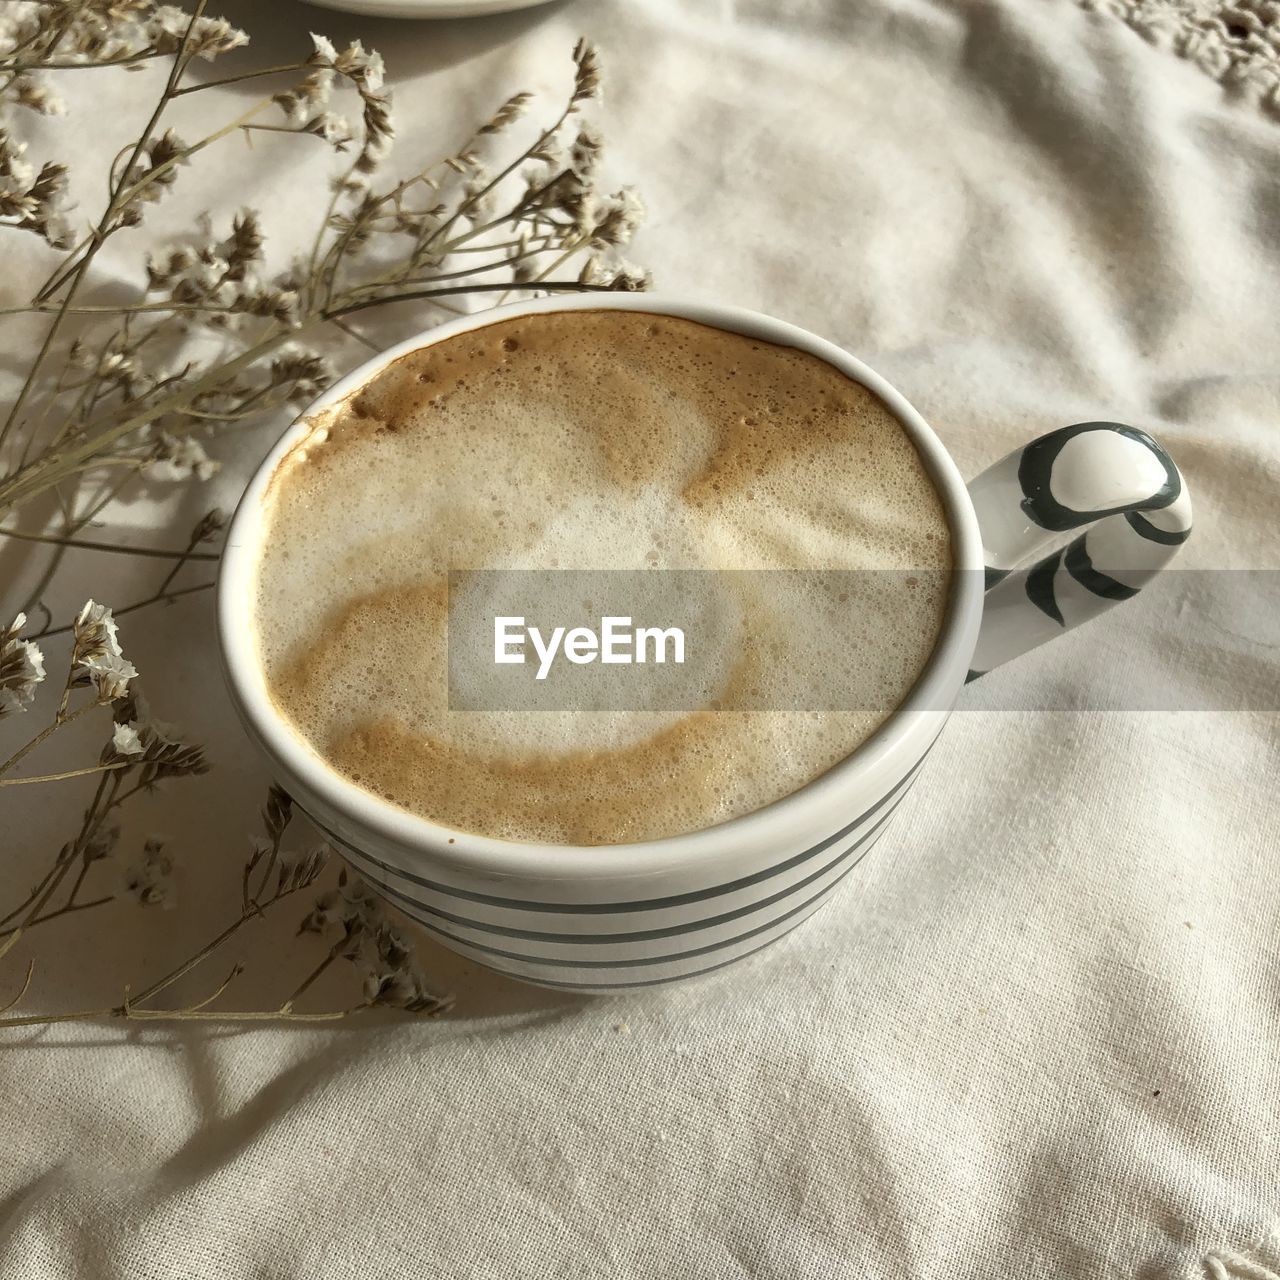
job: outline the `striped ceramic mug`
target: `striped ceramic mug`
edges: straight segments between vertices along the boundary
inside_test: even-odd
[[[290,793],[363,877],[446,946],[503,973],[549,987],[601,992],[647,986],[712,972],[764,949],[812,914],[877,842],[920,769],[964,682],[1132,595],[1173,555],[1190,530],[1190,503],[1181,476],[1167,454],[1144,432],[1112,423],[1082,423],[1045,435],[988,469],[967,488],[941,441],[897,390],[845,351],[792,325],[742,310],[642,295],[596,294],[504,307],[442,326],[386,351],[330,388],[307,413],[345,398],[388,363],[415,349],[501,319],[573,309],[621,308],[676,316],[812,353],[871,390],[897,415],[925,462],[951,522],[956,571],[945,625],[933,656],[911,694],[867,742],[823,776],[776,803],[707,830],[641,843],[593,848],[510,842],[443,828],[392,806],[333,773],[273,710],[246,623],[265,492],[278,462],[306,429],[301,421],[286,432],[247,488],[230,530],[218,588],[219,629],[229,686],[240,716]]]

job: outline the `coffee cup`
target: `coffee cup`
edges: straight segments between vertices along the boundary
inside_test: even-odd
[[[323,394],[284,435],[249,483],[229,531],[218,584],[218,625],[227,684],[240,718],[283,786],[365,880],[445,946],[506,975],[547,987],[592,992],[627,990],[712,973],[768,947],[817,910],[883,836],[899,803],[924,769],[927,757],[965,683],[1132,596],[1173,556],[1190,532],[1190,501],[1181,476],[1166,452],[1143,431],[1111,422],[1082,423],[1052,431],[996,463],[967,486],[942,443],[898,390],[842,349],[794,326],[741,309],[647,295],[595,294],[544,299],[462,318],[401,343],[358,368]],[[950,538],[952,570],[946,607],[932,651],[907,695],[857,748],[819,776],[771,803],[699,830],[622,843],[578,844],[499,838],[445,825],[384,799],[326,763],[274,701],[253,636],[252,607],[273,478],[324,413],[347,402],[398,359],[508,321],[602,309],[687,321],[812,356],[876,396],[911,442],[940,500]],[[852,482],[831,474],[824,483]]]

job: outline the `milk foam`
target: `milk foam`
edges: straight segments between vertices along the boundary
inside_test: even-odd
[[[914,685],[937,640],[947,602],[952,545],[941,502],[912,443],[878,397],[813,356],[675,318],[603,309],[502,321],[401,357],[339,406],[319,414],[271,480],[253,610],[253,632],[276,705],[299,733],[339,773],[399,806],[460,831],[519,840],[606,845],[696,830],[761,807],[818,776],[864,742]],[[827,644],[860,693],[848,710],[459,711],[448,708],[446,617],[450,569],[923,569],[907,590],[898,575],[862,575],[839,633],[802,608],[755,601],[743,618],[751,643],[726,662],[716,704],[733,706],[735,689],[772,690],[785,707],[788,681]],[[616,678],[637,679],[636,668],[620,667]]]

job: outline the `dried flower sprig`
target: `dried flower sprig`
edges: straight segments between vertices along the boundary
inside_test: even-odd
[[[62,778],[115,766],[106,764],[65,774],[18,778],[9,776],[19,763],[61,729],[87,713],[124,698],[137,671],[124,656],[118,641],[118,629],[111,610],[89,599],[72,625],[74,640],[68,672],[56,712],[50,724],[0,763],[0,787]],[[26,617],[20,613],[5,633],[0,655],[6,675],[0,682],[0,703],[7,712],[26,710],[45,675],[42,653],[34,641],[19,639]],[[72,710],[73,690],[92,686],[95,695]]]
[[[299,933],[338,934],[326,958],[317,967],[302,989],[318,978],[327,966],[340,958],[351,962],[361,974],[365,1002],[368,1007],[388,1007],[415,1013],[437,1014],[447,1008],[450,1000],[428,989],[413,963],[413,943],[386,918],[379,898],[358,878],[341,869],[336,888],[320,895],[299,928]]]
[[[315,885],[329,861],[324,845],[295,855],[281,847],[293,816],[292,801],[279,787],[272,787],[263,811],[264,838],[254,841],[243,871],[242,910],[220,931],[180,963],[135,995],[127,988],[118,1004],[61,1013],[0,1016],[0,1029],[109,1018],[152,1021],[288,1019],[306,1021],[332,1021],[371,1008],[390,1008],[431,1017],[449,1009],[452,999],[429,990],[415,964],[412,943],[386,919],[376,898],[363,884],[341,871],[336,889],[320,893],[300,924],[299,934],[338,932],[339,937],[278,1007],[265,1011],[222,1010],[212,1007],[245,968],[239,960],[212,992],[193,1004],[157,1008],[155,1000],[183,978],[206,965],[249,925],[287,900]],[[126,873],[125,891],[144,907],[170,903],[171,856],[162,840],[151,838],[144,845],[140,862]],[[298,1011],[297,1002],[338,961],[349,962],[361,983],[361,999],[334,1009]],[[118,829],[103,830],[99,820],[92,837],[77,843],[82,872],[74,888],[78,890],[90,865],[108,859],[119,836]],[[71,910],[103,905],[114,899],[109,895],[90,902],[71,905],[39,917],[44,921]],[[20,992],[0,1009],[5,1014],[23,999],[33,978],[34,962],[29,965]],[[1,955],[16,937],[16,930],[0,949]]]
[[[7,629],[0,634],[0,718],[13,713],[24,711],[34,698],[37,687],[45,678],[43,653],[34,641],[20,638],[26,623],[26,613],[19,613]]]
[[[29,930],[56,917],[106,903],[111,895],[86,902],[79,896],[93,865],[108,856],[119,837],[119,828],[109,823],[127,801],[169,778],[195,776],[208,771],[201,748],[180,741],[153,718],[133,684],[138,672],[122,651],[117,623],[110,609],[89,600],[72,625],[73,641],[67,673],[56,710],[49,724],[0,764],[0,786],[55,782],[96,774],[99,782],[75,836],[60,848],[43,876],[24,898],[0,919],[0,956],[7,954]],[[64,727],[92,711],[112,707],[111,734],[94,765],[48,774],[15,776],[17,766]],[[22,621],[16,620],[7,633],[10,645],[35,645],[18,639]],[[81,688],[92,689],[92,696],[73,707],[74,692]],[[29,649],[24,656],[29,667],[37,667],[43,680],[43,661],[36,662]],[[68,893],[60,893],[74,873]]]
[[[574,52],[575,82],[557,120],[496,169],[486,157],[530,106],[529,94],[514,94],[456,153],[405,178],[378,185],[395,133],[382,59],[356,41],[342,50],[318,35],[309,56],[295,64],[240,73],[230,81],[300,72],[292,86],[267,95],[202,138],[187,142],[163,122],[174,99],[228,82],[186,83],[186,72],[194,58],[216,56],[245,43],[243,34],[206,17],[198,0],[179,33],[173,7],[129,0],[120,18],[129,31],[95,43],[80,19],[66,27],[69,62],[52,56],[60,45],[11,20],[7,41],[0,38],[0,75],[27,76],[39,68],[145,61],[163,53],[172,57],[170,73],[143,133],[112,165],[108,201],[92,227],[75,241],[22,312],[52,315],[43,343],[0,429],[0,518],[55,487],[70,511],[80,490],[97,485],[89,502],[99,509],[104,488],[138,478],[206,479],[218,467],[202,443],[244,419],[308,401],[334,377],[325,358],[307,344],[331,326],[351,335],[349,316],[399,300],[448,309],[454,297],[527,291],[644,288],[648,278],[614,257],[638,227],[644,208],[630,187],[605,195],[599,189],[600,134],[580,113],[600,90],[595,51],[581,41]],[[179,170],[224,138],[265,133],[316,138],[344,159],[308,251],[282,269],[268,269],[260,222],[253,210],[240,210],[219,233],[209,218],[195,238],[148,253],[137,297],[122,303],[86,305],[79,300],[103,244],[138,224],[178,179]],[[35,171],[11,135],[0,135],[0,221],[39,232],[54,247],[68,242],[61,203],[67,177],[64,166]],[[33,5],[45,24],[57,22],[68,0]],[[334,108],[343,94],[357,107],[351,123]],[[68,538],[84,526],[78,511],[61,532]],[[576,258],[582,266],[558,276]]]
[[[216,553],[198,550],[201,545],[215,539],[225,526],[227,517],[215,507],[195,522],[184,549],[173,550],[59,536],[27,533],[15,530],[4,531],[9,537],[55,545],[60,553],[69,550],[103,552],[173,561],[171,567],[152,593],[140,600],[113,611],[113,618],[119,618],[155,604],[209,589],[214,584],[210,581],[176,589],[171,585],[186,564],[193,562],[215,562],[220,558]],[[45,626],[23,641],[17,641],[15,632],[11,646],[33,644],[40,639],[74,631],[77,621],[61,626],[55,626],[43,605],[38,605],[46,614]],[[6,703],[3,681],[0,681],[0,716],[4,716],[7,705],[10,711],[23,709],[15,691],[13,703]],[[3,653],[8,655],[9,647],[3,647]],[[25,614],[20,616],[25,626]]]
[[[113,611],[90,599],[76,617],[66,679],[52,723],[0,765],[0,786],[99,775],[96,790],[73,839],[63,845],[29,893],[0,918],[0,959],[35,928],[69,914],[106,906],[121,896],[117,891],[81,896],[96,867],[111,860],[122,836],[116,818],[126,802],[170,779],[198,776],[209,769],[201,747],[184,741],[154,717],[136,685],[137,671],[124,655]],[[385,918],[372,893],[342,872],[335,890],[320,894],[302,920],[299,933],[323,933],[336,926],[341,935],[281,1006],[268,1013],[215,1011],[209,1008],[241,971],[239,963],[215,992],[195,1005],[157,1009],[153,999],[220,951],[245,925],[316,882],[329,859],[325,846],[294,854],[282,847],[293,817],[293,802],[281,788],[272,787],[262,814],[264,838],[254,842],[243,869],[241,912],[219,933],[161,979],[112,1007],[48,1015],[34,1014],[0,1018],[0,1028],[100,1017],[146,1019],[207,1017],[332,1019],[364,1008],[386,1007],[430,1015],[447,1009],[449,1000],[430,991],[413,964],[411,943]],[[56,774],[12,777],[14,768],[65,725],[102,706],[112,708],[111,733],[95,765]],[[22,637],[22,617],[5,630],[0,651],[0,692],[24,711],[45,673],[40,648]],[[122,894],[145,906],[172,904],[173,857],[164,841],[154,836],[144,842],[139,859],[122,874]],[[339,959],[355,966],[362,984],[362,1000],[337,1010],[297,1013],[294,1003]],[[213,511],[192,530],[191,547],[220,526],[220,516]],[[31,961],[20,994],[0,1011],[5,1012],[25,996],[35,969]],[[93,696],[72,709],[74,690],[90,688]]]

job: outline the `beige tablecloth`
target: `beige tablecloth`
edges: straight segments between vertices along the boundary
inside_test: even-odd
[[[1040,429],[1097,417],[1133,421],[1164,437],[1188,474],[1198,513],[1187,576],[974,686],[886,838],[815,921],[757,959],[685,988],[589,1001],[519,988],[421,942],[426,967],[459,1001],[444,1021],[172,1030],[94,1024],[7,1035],[1,1052],[0,1273],[7,1277],[459,1277],[972,1278],[1004,1277],[1272,1278],[1280,1273],[1277,615],[1266,577],[1212,571],[1280,568],[1276,494],[1280,471],[1280,120],[1258,92],[1219,82],[1162,36],[1064,0],[704,0],[583,0],[474,24],[403,24],[244,1],[227,13],[253,29],[263,61],[285,61],[314,28],[381,48],[396,86],[406,158],[427,159],[515,87],[559,93],[580,31],[600,42],[610,86],[604,115],[613,172],[641,184],[652,214],[635,252],[670,290],[765,310],[833,337],[897,382],[971,472]],[[227,711],[211,643],[211,600],[199,595],[121,627],[158,711],[208,743],[216,771],[140,807],[126,838],[165,833],[180,858],[178,907],[144,917],[126,906],[47,927],[32,995],[36,1008],[110,1002],[124,979],[160,972],[236,908],[239,865],[266,779]],[[285,241],[316,214],[277,152],[234,145],[160,213],[178,228],[201,200],[266,205],[268,232]],[[66,785],[3,803],[3,855],[19,880],[65,838],[81,798]],[[281,998],[315,958],[292,942],[296,915],[253,932],[237,1004]],[[154,78],[115,76],[75,90],[96,123],[72,148],[96,182],[106,135],[144,108]],[[146,565],[79,561],[52,603],[136,598],[153,577]],[[270,432],[244,444],[213,489],[230,502]],[[2,566],[15,595],[39,565],[8,548]],[[136,502],[109,514],[127,537],[158,515]],[[12,290],[36,269],[6,240]],[[24,950],[7,958],[2,990],[19,983]],[[191,517],[212,501],[198,493],[174,500]]]

